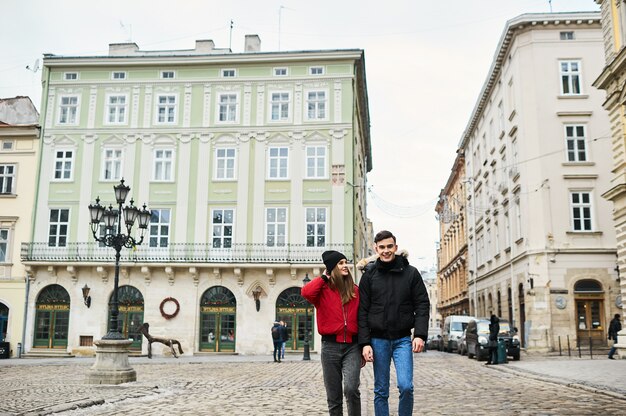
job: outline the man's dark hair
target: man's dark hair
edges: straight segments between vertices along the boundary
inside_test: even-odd
[[[620,314],[615,314],[614,317],[616,319],[620,319]]]
[[[374,243],[378,243],[378,242],[388,238],[393,238],[395,244],[396,242],[396,238],[390,231],[384,230],[377,233],[374,239]]]

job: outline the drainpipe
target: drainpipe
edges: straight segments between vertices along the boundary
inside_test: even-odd
[[[26,279],[25,301],[24,305],[25,305],[24,311],[23,328],[22,334],[21,347],[18,353],[18,358],[20,358],[25,349],[26,328],[28,312],[28,303],[30,284],[30,280],[27,274]]]

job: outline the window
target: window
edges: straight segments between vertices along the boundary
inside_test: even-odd
[[[2,143],[2,151],[9,151],[13,150],[13,144],[14,144],[12,140],[3,140]]]
[[[237,94],[220,94],[219,99],[218,110],[219,108],[218,120],[221,122],[236,122],[237,118]]]
[[[560,32],[560,40],[574,40],[574,32],[572,31],[562,31],[564,32]]]
[[[8,242],[9,236],[9,230],[7,229],[0,228],[0,263],[3,263],[7,262],[8,254],[7,250],[9,246]]]
[[[588,192],[571,192],[570,195],[572,219],[572,227],[574,231],[592,231],[592,222],[591,215],[592,217],[591,194]]]
[[[60,98],[60,102],[59,121],[58,119],[59,124],[77,124],[78,102],[78,96],[63,96]]]
[[[175,123],[176,119],[176,95],[160,95],[157,99],[157,123]]]
[[[235,77],[236,75],[236,70],[234,69],[223,69],[222,72],[222,77]]]
[[[105,148],[103,151],[102,172],[101,176],[102,180],[114,180],[116,181],[121,179],[122,165],[122,150],[120,149]]]
[[[320,66],[316,66],[314,67],[310,67],[309,70],[309,74],[312,75],[323,75],[324,73],[324,68]]]
[[[326,242],[326,221],[327,217],[326,212],[326,208],[306,208],[306,243],[307,247],[324,247]]]
[[[266,208],[266,243],[268,247],[281,247],[286,246],[287,214],[287,208]]]
[[[288,178],[288,147],[270,147],[269,150],[269,159],[268,161],[269,173],[268,177],[271,179],[284,179]]]
[[[57,150],[55,153],[54,176],[54,179],[61,180],[72,180],[73,158],[74,152],[71,150]]]
[[[501,100],[498,104],[498,116],[499,124],[500,134],[504,132],[505,130],[505,119],[503,103]]]
[[[306,149],[306,178],[327,178],[326,167],[326,146],[307,146]]]
[[[152,209],[151,214],[149,240],[149,247],[158,247],[163,248],[168,246],[169,241],[170,219],[170,209]]]
[[[154,160],[153,181],[173,181],[173,159],[174,153],[172,149],[156,149],[154,152]]]
[[[326,119],[326,91],[309,91],[307,94],[307,116],[309,120],[322,120]]]
[[[271,93],[271,121],[284,121],[288,120],[289,116],[289,109],[290,97],[289,93],[285,92],[280,92],[276,93]]]
[[[580,73],[580,61],[559,61],[560,68],[561,84],[561,93],[565,95],[576,95],[581,94]]]
[[[65,247],[67,243],[67,239],[69,222],[69,209],[50,209],[49,226],[49,230],[48,245],[51,247]]]
[[[122,80],[126,79],[126,72],[119,71],[116,71],[112,72],[112,79],[115,80]]]
[[[127,104],[126,95],[112,95],[107,97],[106,123],[111,124],[121,124],[126,123]]]
[[[509,213],[507,210],[504,214],[505,218],[505,236],[504,234],[505,240],[505,248],[507,248],[511,246],[510,221]]]
[[[287,76],[288,74],[288,72],[287,68],[274,68],[274,76]]]
[[[0,194],[15,194],[15,185],[16,175],[15,177],[16,170],[16,166],[11,164],[0,164]]]
[[[585,125],[566,125],[565,128],[566,137],[567,159],[570,162],[582,162],[587,161],[586,148],[585,129]]]
[[[212,244],[213,248],[231,248],[232,246],[233,233],[234,213],[234,209],[214,209],[212,213]]]
[[[161,74],[161,78],[164,79],[171,79],[175,78],[175,74],[174,71],[162,71]]]
[[[78,73],[74,72],[67,72],[69,73],[64,73],[64,80],[77,80],[78,78]]]
[[[236,161],[236,148],[217,148],[216,151],[216,158],[215,163],[216,169],[214,179],[235,179],[235,175],[236,167],[235,163]]]

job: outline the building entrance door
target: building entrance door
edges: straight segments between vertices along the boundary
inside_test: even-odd
[[[43,348],[66,348],[68,344],[69,312],[70,310],[70,297],[66,290],[60,285],[54,284],[44,288],[38,297],[36,303],[35,326],[33,346]]]
[[[236,300],[232,292],[224,286],[215,286],[210,288],[203,294],[200,304],[200,337],[199,350],[210,352],[234,352],[236,343]]]
[[[306,330],[308,329],[308,338],[310,350],[314,345],[313,332],[313,323],[314,307],[300,295],[300,288],[289,288],[282,292],[277,299],[276,312],[276,320],[285,322],[290,333],[290,337],[285,346],[285,350],[301,350],[304,346]]]
[[[144,301],[142,294],[137,288],[127,285],[118,287],[118,328],[125,339],[132,340],[132,344],[128,348],[133,351],[141,351],[142,341],[142,334],[138,331],[143,323]],[[107,322],[110,326],[110,310],[109,313],[109,318]]]
[[[601,285],[598,281],[590,279],[585,279],[577,282],[574,287],[574,291],[576,314],[577,319],[576,322],[577,338],[579,345],[589,346],[590,344],[594,346],[604,346],[607,344],[605,327],[605,318],[602,312],[604,309],[604,293]]]

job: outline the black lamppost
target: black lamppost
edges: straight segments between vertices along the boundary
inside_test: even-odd
[[[118,208],[114,209],[112,205],[107,209],[99,204],[100,200],[98,196],[95,205],[89,205],[91,224],[94,239],[108,247],[114,248],[116,253],[115,258],[115,270],[113,298],[109,305],[110,309],[110,324],[108,333],[101,339],[105,340],[121,340],[125,339],[119,330],[118,322],[119,308],[118,293],[120,252],[123,247],[132,248],[142,243],[147,228],[151,217],[151,211],[147,210],[144,203],[142,211],[134,206],[134,202],[131,198],[129,205],[123,206],[130,190],[129,186],[124,185],[124,178],[118,185],[114,186],[114,190]],[[138,227],[140,231],[140,237],[139,242],[132,237],[131,232],[136,219],[138,222]],[[101,221],[106,228],[104,236],[99,237],[98,232]],[[122,233],[122,211],[126,228],[126,234]]]
[[[305,300],[306,301],[305,308],[305,329],[304,346],[303,344],[304,351],[303,356],[303,360],[310,360],[309,338],[308,315],[308,310],[309,302]],[[305,286],[312,280],[308,276],[307,272],[303,281],[303,286]]]

